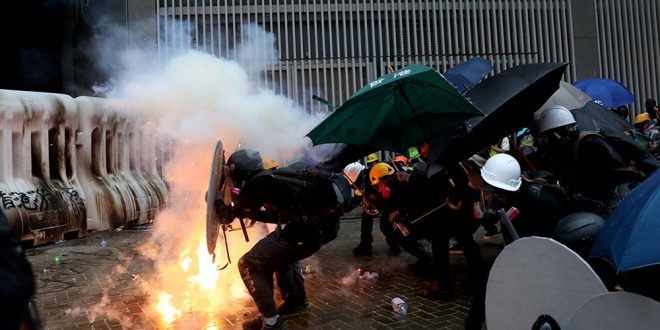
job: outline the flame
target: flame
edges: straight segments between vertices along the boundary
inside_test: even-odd
[[[166,324],[170,324],[181,316],[181,311],[173,306],[172,306],[170,301],[172,296],[162,291],[159,295],[159,301],[157,305],[157,309],[161,315],[162,319]]]
[[[198,260],[198,273],[195,275],[188,278],[194,285],[198,285],[205,289],[210,290],[216,288],[220,273],[216,267],[213,263],[212,258],[208,253],[206,249],[206,244],[203,239],[198,246],[197,252]]]
[[[210,163],[207,169],[201,169],[199,160],[192,168],[191,159],[211,159],[208,146],[194,146],[190,143],[180,150],[180,154],[169,163],[168,179],[174,188],[171,193],[171,204],[158,214],[151,237],[140,248],[143,255],[154,260],[154,274],[150,276],[145,275],[143,286],[153,304],[149,310],[165,329],[179,321],[190,326],[189,317],[197,322],[193,328],[204,328],[208,322],[209,327],[218,326],[214,322],[225,314],[240,313],[247,302],[251,304],[251,300],[234,262],[224,269],[218,270],[230,259],[236,262],[266,231],[255,227],[249,229],[250,243],[246,243],[240,231],[227,232],[230,256],[225,250],[224,234],[218,238],[215,262],[207,250],[206,237],[206,205],[204,201],[209,179]]]

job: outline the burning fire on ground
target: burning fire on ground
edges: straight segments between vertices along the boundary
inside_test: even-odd
[[[198,147],[186,144],[184,148],[178,148],[176,159],[181,159],[170,164],[169,173],[173,186],[170,205],[157,217],[152,235],[149,241],[141,247],[141,253],[154,261],[157,275],[145,281],[143,286],[150,297],[153,311],[164,326],[175,324],[187,314],[195,316],[207,315],[209,319],[216,319],[218,315],[242,312],[244,304],[251,301],[236,267],[238,259],[260,238],[266,233],[266,228],[258,223],[255,227],[249,229],[250,242],[246,243],[241,230],[227,232],[231,263],[224,269],[219,271],[228,261],[222,231],[216,246],[216,261],[207,253],[205,230],[206,205],[204,199],[209,179],[211,146]],[[202,161],[192,162],[183,159],[207,160],[205,165]]]

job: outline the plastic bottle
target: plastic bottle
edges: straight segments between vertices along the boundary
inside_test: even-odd
[[[392,305],[393,311],[399,314],[404,316],[407,315],[408,310],[408,306],[407,305],[401,298],[397,297],[396,297],[392,299]]]

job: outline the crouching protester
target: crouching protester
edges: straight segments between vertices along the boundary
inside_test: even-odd
[[[262,159],[257,151],[243,149],[235,152],[228,158],[227,165],[229,172],[226,185],[233,186],[232,206],[222,204],[217,206],[220,218],[229,223],[237,217],[264,222],[281,224],[275,230],[256,243],[237,263],[242,278],[260,313],[260,318],[242,324],[247,329],[287,329],[286,322],[279,316],[295,313],[307,307],[308,303],[300,267],[300,261],[314,254],[325,244],[335,239],[338,233],[340,216],[345,212],[351,199],[351,190],[347,180],[341,175],[327,172],[300,164],[273,170],[263,169]],[[277,307],[274,299],[273,274],[277,274],[277,282],[284,302]]]

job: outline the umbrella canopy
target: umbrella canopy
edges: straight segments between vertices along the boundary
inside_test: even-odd
[[[468,91],[466,95],[475,105],[484,112],[485,116],[476,117],[466,121],[464,134],[460,134],[449,143],[437,140],[432,143],[432,149],[431,161],[435,163],[442,163],[460,161],[488,146],[504,136],[520,130],[533,121],[533,114],[559,87],[559,83],[567,65],[563,63],[534,63],[513,67],[487,79]]]
[[[474,57],[466,61],[458,64],[445,72],[445,77],[462,93],[471,88],[482,80],[487,75],[492,71],[493,65],[491,61],[480,57]]]
[[[540,119],[542,112],[549,107],[558,105],[563,106],[570,110],[576,121],[580,131],[599,131],[602,129],[610,129],[619,132],[629,131],[633,129],[632,124],[602,105],[592,101],[592,98],[576,87],[561,80],[559,89],[534,113],[534,118],[537,123]]]
[[[629,89],[620,82],[612,79],[594,78],[582,80],[574,83],[575,86],[608,108],[614,108],[636,102],[636,99]]]
[[[604,258],[612,263],[619,272],[656,264],[660,264],[660,250],[657,241],[660,236],[660,217],[657,212],[660,204],[660,171],[656,170],[652,175],[630,193],[616,209],[608,217],[591,250],[591,255]]]
[[[539,109],[538,113],[540,118],[540,113],[544,110],[552,106],[560,105],[566,107],[568,110],[582,108],[586,103],[592,99],[591,97],[578,88],[564,81],[560,81],[560,87]]]
[[[411,146],[416,145],[462,123],[469,118],[483,114],[460,93],[440,74],[428,67],[420,65],[410,65],[371,82],[348,99],[344,104],[307,134],[314,144],[333,143],[345,143],[369,148],[402,152]]]

